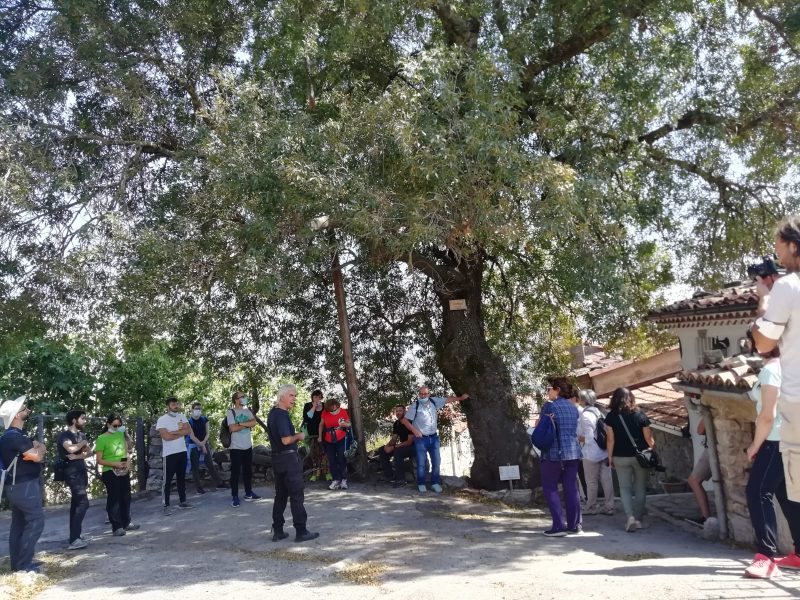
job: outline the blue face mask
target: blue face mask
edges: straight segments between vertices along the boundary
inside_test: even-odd
[[[425,403],[429,402],[430,398],[430,397],[421,397],[417,400],[419,400],[419,402],[424,404]]]
[[[240,400],[240,402],[243,407],[247,406],[249,402],[249,398],[245,397],[241,397]]]

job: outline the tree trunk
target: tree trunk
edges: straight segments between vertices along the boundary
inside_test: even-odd
[[[461,404],[467,417],[468,427],[475,450],[475,456],[470,475],[472,486],[493,490],[507,485],[499,480],[499,466],[519,465],[521,478],[515,485],[526,486],[538,485],[539,472],[526,431],[526,416],[515,398],[509,372],[502,359],[492,352],[486,339],[481,300],[483,272],[483,260],[479,259],[471,262],[462,261],[456,266],[457,273],[447,278],[445,285],[436,286],[443,313],[443,326],[436,345],[436,357],[439,368],[457,394],[468,393],[470,398]],[[455,299],[466,299],[467,310],[450,310],[449,301]]]

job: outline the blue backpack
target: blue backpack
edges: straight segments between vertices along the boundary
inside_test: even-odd
[[[531,435],[531,441],[534,447],[542,452],[546,452],[556,443],[557,437],[557,428],[553,414],[549,413],[542,413],[538,422]]]

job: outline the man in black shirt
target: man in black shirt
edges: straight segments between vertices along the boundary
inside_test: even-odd
[[[414,439],[412,432],[401,422],[405,416],[405,407],[399,404],[393,408],[396,419],[393,425],[393,434],[389,441],[380,451],[380,459],[386,480],[393,482],[393,487],[400,487],[405,485],[406,459],[415,454]],[[390,462],[394,456],[394,472]]]
[[[310,432],[310,437],[307,438],[310,452],[310,457],[313,470],[311,475],[308,481],[314,481],[326,479],[331,480],[332,478],[328,470],[327,456],[318,439],[319,426],[323,409],[323,395],[321,390],[314,390],[311,395],[311,402],[306,403],[303,408],[303,416],[302,427],[306,432]]]
[[[88,478],[85,460],[90,454],[90,445],[83,432],[86,421],[85,412],[81,410],[70,410],[66,416],[67,429],[59,434],[57,441],[57,452],[60,464],[58,468],[63,468],[64,480],[71,492],[69,550],[75,550],[86,548],[88,544],[81,536],[82,530],[82,523],[89,506],[87,491],[88,485]]]
[[[304,489],[302,461],[297,451],[297,442],[303,440],[305,436],[302,432],[297,434],[288,413],[295,403],[297,394],[296,386],[286,384],[280,387],[277,394],[277,403],[269,412],[267,426],[272,452],[272,464],[275,481],[275,497],[273,509],[273,541],[277,542],[288,537],[283,528],[285,521],[283,515],[288,499],[290,503],[291,511],[296,534],[295,542],[301,542],[316,539],[320,534],[309,532],[306,527],[307,515],[304,506]]]
[[[33,562],[36,544],[44,528],[44,518],[40,480],[42,464],[45,458],[45,446],[39,442],[31,439],[21,430],[31,410],[24,406],[25,396],[4,402],[0,408],[0,419],[6,431],[0,439],[0,455],[4,466],[8,471],[4,491],[12,510],[12,515],[9,536],[10,567],[12,571],[39,572],[39,565]]]

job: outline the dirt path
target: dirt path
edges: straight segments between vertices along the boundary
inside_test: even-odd
[[[118,539],[109,535],[102,504],[90,508],[86,531],[91,540],[89,551],[65,552],[67,517],[65,509],[51,509],[40,547],[58,561],[73,557],[77,565],[68,569],[68,575],[36,596],[43,600],[63,600],[65,595],[91,599],[117,596],[146,599],[286,598],[311,595],[327,600],[348,599],[457,600],[609,598],[627,600],[669,598],[788,598],[800,596],[800,574],[790,573],[775,581],[746,580],[740,575],[751,554],[719,543],[706,542],[675,530],[667,523],[653,518],[648,528],[630,535],[622,531],[623,516],[586,516],[584,536],[549,539],[540,534],[550,521],[541,510],[513,510],[447,495],[420,497],[410,487],[399,492],[370,484],[353,484],[348,492],[331,492],[319,486],[306,490],[309,527],[322,533],[318,540],[300,545],[288,540],[274,545],[269,536],[272,489],[258,489],[268,500],[232,509],[225,491],[189,498],[198,508],[164,517],[157,498],[133,504],[134,519],[143,528]],[[5,547],[10,516],[6,512],[0,519],[0,539]]]

